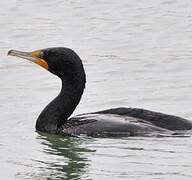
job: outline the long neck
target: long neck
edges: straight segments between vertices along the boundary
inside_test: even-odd
[[[80,74],[80,76],[76,76],[76,78],[70,79],[62,79],[62,88],[60,93],[59,94],[53,101],[49,103],[41,113],[38,118],[36,124],[36,129],[39,131],[45,132],[54,133],[57,131],[58,127],[67,121],[68,117],[72,114],[79,102],[83,93],[85,86],[85,75],[83,70],[83,74]]]

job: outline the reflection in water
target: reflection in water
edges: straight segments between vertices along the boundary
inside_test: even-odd
[[[86,157],[88,152],[93,152],[93,151],[83,146],[86,142],[90,140],[91,139],[85,139],[73,137],[62,137],[54,135],[44,134],[46,133],[42,133],[36,138],[43,140],[42,143],[45,147],[44,152],[49,154],[50,155],[56,155],[56,158],[60,157],[64,160],[59,162],[62,164],[58,164],[58,159],[55,163],[52,160],[49,164],[49,162],[40,162],[48,165],[48,166],[49,171],[47,177],[57,179],[62,179],[60,178],[69,179],[80,179],[88,171],[89,163],[89,159]]]

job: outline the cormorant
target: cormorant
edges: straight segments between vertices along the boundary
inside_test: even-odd
[[[46,69],[60,78],[62,82],[62,87],[58,96],[46,106],[39,116],[36,123],[36,130],[39,131],[55,134],[70,135],[84,135],[96,137],[142,136],[154,134],[174,134],[178,130],[190,130],[192,127],[192,122],[183,118],[179,117],[137,108],[130,108],[122,107],[95,112],[77,115],[76,117],[69,118],[78,104],[84,91],[86,80],[86,76],[82,62],[80,58],[72,49],[61,47],[57,47],[53,48],[48,48],[31,52],[25,52],[14,50],[9,50],[8,55],[20,57],[36,63]]]

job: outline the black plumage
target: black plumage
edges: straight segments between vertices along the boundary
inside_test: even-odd
[[[40,51],[38,58],[43,59],[48,65],[48,70],[59,77],[62,82],[62,89],[58,96],[46,106],[37,119],[36,126],[37,131],[66,135],[79,135],[83,134],[96,137],[127,136],[142,136],[162,133],[169,134],[174,134],[178,130],[188,130],[192,128],[192,122],[183,118],[152,111],[136,108],[126,108],[124,107],[105,110],[92,113],[82,114],[69,119],[79,102],[83,93],[85,87],[86,79],[85,73],[81,59],[74,51],[68,48],[59,47],[57,48],[49,48],[41,50]],[[16,52],[21,57],[24,53]],[[8,53],[14,54],[12,50]]]

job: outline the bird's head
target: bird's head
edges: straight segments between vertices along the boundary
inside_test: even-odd
[[[26,52],[14,50],[10,50],[8,53],[8,55],[14,56],[26,59],[37,64],[46,69],[52,73],[56,75],[61,78],[66,77],[72,76],[79,72],[79,69],[83,68],[81,60],[77,54],[72,50],[68,48],[60,47],[56,47],[54,48],[49,48],[38,50],[37,50],[30,52]]]

